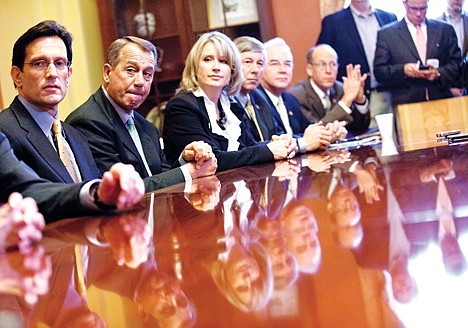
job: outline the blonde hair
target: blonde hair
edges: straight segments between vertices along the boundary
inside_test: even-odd
[[[232,41],[227,36],[222,33],[214,31],[214,32],[203,33],[192,48],[187,57],[178,92],[185,90],[195,91],[199,86],[197,75],[198,65],[204,48],[207,43],[212,42],[216,47],[218,51],[223,53],[226,61],[231,68],[231,78],[229,84],[224,88],[229,96],[233,96],[238,93],[242,84],[241,61],[239,51]]]
[[[249,255],[254,258],[258,265],[260,273],[260,277],[257,283],[252,284],[250,291],[252,298],[251,303],[247,304],[239,297],[238,293],[232,286],[227,277],[226,264],[219,260],[212,263],[210,270],[211,275],[216,286],[223,296],[232,304],[240,310],[244,312],[257,311],[263,308],[269,301],[273,291],[274,280],[272,272],[270,259],[266,251],[263,246],[256,242],[251,242],[243,246]]]

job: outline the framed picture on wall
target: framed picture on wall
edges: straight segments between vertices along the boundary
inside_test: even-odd
[[[256,0],[207,0],[209,29],[214,29],[228,26],[232,26],[258,22],[258,14]]]

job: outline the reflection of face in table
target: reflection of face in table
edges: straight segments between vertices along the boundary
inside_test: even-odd
[[[281,220],[285,229],[286,235],[286,242],[289,248],[293,253],[298,264],[299,270],[306,273],[314,273],[318,268],[321,258],[321,248],[317,233],[318,233],[318,227],[316,219],[311,209],[298,201],[291,201],[285,208],[281,214]]]
[[[179,283],[175,277],[169,274],[152,269],[147,273],[140,283],[136,292],[135,301],[140,315],[143,321],[150,327],[192,327],[196,318],[194,308],[186,296]]]

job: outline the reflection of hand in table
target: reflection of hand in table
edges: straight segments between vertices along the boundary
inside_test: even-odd
[[[49,281],[52,271],[50,258],[44,254],[44,250],[41,245],[37,245],[24,252],[11,252],[0,255],[0,286],[0,293],[16,295],[24,298],[27,303],[32,304],[36,303],[39,295],[43,295],[49,291]]]
[[[45,224],[43,216],[38,211],[37,205],[32,198],[24,198],[18,193],[14,193],[10,195],[7,203],[0,207],[0,252],[17,247],[22,251],[29,248],[33,244],[39,242],[42,238],[41,230],[44,228]]]
[[[323,152],[325,153],[316,154],[318,153],[313,153],[307,154],[308,164],[308,168],[313,171],[318,172],[327,172],[327,174],[330,170],[331,165],[334,164],[334,160],[330,154]]]
[[[357,180],[360,192],[365,194],[366,203],[371,204],[375,201],[380,201],[379,191],[383,190],[383,186],[379,182],[376,174],[374,165],[367,165],[366,168],[362,168],[359,164],[353,172],[357,178]]]
[[[101,242],[106,242],[110,244],[110,247],[113,251],[116,262],[120,265],[127,265],[128,267],[135,268],[147,260],[148,256],[149,246],[151,236],[151,232],[146,221],[134,215],[127,214],[107,219],[100,224],[98,235],[98,240]]]
[[[203,177],[205,178],[196,179],[192,181],[192,188],[189,197],[189,201],[195,209],[202,211],[206,211],[214,209],[219,202],[219,197],[221,186],[219,179],[215,176]]]
[[[451,161],[447,159],[441,159],[430,165],[420,170],[419,176],[421,182],[425,183],[433,181],[435,182],[436,180],[436,175],[441,175],[444,177],[446,177],[452,169],[453,165],[452,161]]]
[[[278,180],[281,181],[285,180],[289,180],[296,177],[300,171],[300,166],[298,162],[294,160],[288,160],[286,161],[276,161],[275,164],[275,168],[273,174],[272,172],[272,176],[278,177]]]

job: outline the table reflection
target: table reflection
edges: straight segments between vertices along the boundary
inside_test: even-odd
[[[13,327],[31,326],[102,327],[282,327],[286,325],[297,327],[386,327],[446,326],[448,317],[451,326],[461,326],[465,323],[461,304],[467,303],[468,198],[464,195],[468,187],[468,146],[460,145],[400,152],[390,157],[381,157],[378,149],[367,146],[352,150],[337,150],[310,154],[288,161],[238,169],[194,181],[189,192],[181,192],[177,186],[149,194],[132,212],[114,216],[64,220],[46,227],[41,245],[44,251],[30,255],[47,257],[51,262],[51,276],[43,275],[50,285],[50,291],[37,292],[37,302],[27,302],[14,290],[2,289],[2,314],[0,323],[18,322]],[[12,251],[0,255],[7,272],[25,272],[24,283],[35,272],[44,272],[49,260],[43,259],[40,266],[21,271],[26,255]]]

